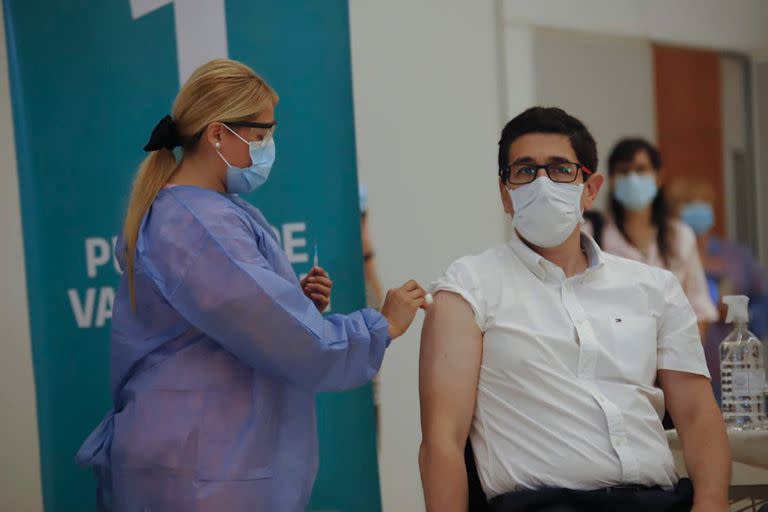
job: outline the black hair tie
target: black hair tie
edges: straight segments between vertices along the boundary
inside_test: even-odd
[[[143,149],[147,152],[156,151],[162,149],[172,150],[181,145],[181,142],[176,123],[170,115],[165,115],[158,123],[153,130],[149,140]]]

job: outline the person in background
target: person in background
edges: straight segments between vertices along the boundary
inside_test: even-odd
[[[704,340],[705,353],[712,378],[713,391],[719,403],[720,395],[719,344],[734,327],[723,322],[726,316],[726,306],[721,303],[722,297],[728,295],[747,295],[750,299],[750,330],[764,341],[768,335],[768,274],[753,255],[751,250],[723,237],[716,236],[713,232],[715,221],[714,206],[715,198],[715,188],[709,183],[686,179],[675,180],[670,189],[670,199],[674,213],[696,233],[698,248],[706,275],[712,300],[719,306],[721,320],[710,325]]]
[[[307,506],[318,466],[318,446],[315,403],[317,391],[352,389],[369,381],[378,371],[391,340],[403,334],[425,302],[425,292],[414,280],[388,294],[380,312],[368,309],[345,315],[322,316],[330,301],[332,284],[324,270],[316,267],[300,281],[262,212],[238,196],[256,190],[268,180],[275,157],[274,127],[277,93],[251,69],[235,60],[217,59],[198,68],[179,91],[171,113],[157,124],[144,150],[148,153],[136,177],[118,250],[124,271],[114,303],[111,345],[111,386],[113,409],[82,445],[76,461],[97,471],[101,508],[119,512],[254,511],[301,512]],[[180,147],[181,161],[174,154]]]
[[[378,273],[375,256],[375,252],[369,228],[368,197],[368,188],[361,184],[359,187],[359,197],[361,217],[361,234],[364,263],[364,270],[366,301],[368,308],[379,309],[384,299],[383,288],[379,278]]]
[[[383,301],[383,288],[378,275],[375,257],[375,253],[369,227],[368,202],[368,191],[365,185],[359,184],[359,206],[361,214],[361,235],[364,263],[364,274],[366,301],[367,307],[379,310]],[[380,447],[381,419],[381,407],[379,374],[372,379],[372,390],[375,414],[377,448]]]
[[[697,247],[696,238],[691,228],[680,221],[671,214],[661,184],[661,157],[658,150],[649,142],[640,138],[627,138],[618,142],[611,152],[608,163],[610,184],[609,214],[600,237],[602,247],[606,252],[669,270],[677,277],[698,318],[701,330],[705,332],[707,323],[717,321],[720,316],[710,296]]]

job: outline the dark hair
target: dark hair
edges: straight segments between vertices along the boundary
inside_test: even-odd
[[[639,152],[643,151],[647,154],[656,173],[660,170],[662,163],[661,156],[657,148],[647,140],[640,138],[624,138],[617,143],[612,150],[608,160],[609,176],[615,175],[618,164],[626,162],[631,162]],[[670,233],[669,210],[663,189],[660,186],[651,206],[651,221],[657,230],[657,243],[664,266],[668,267],[671,254],[671,245],[669,241]],[[610,208],[613,219],[620,233],[628,242],[632,243],[627,234],[625,228],[626,211],[623,205],[616,199],[611,190],[610,197]]]
[[[626,162],[631,162],[639,151],[645,151],[648,155],[653,167],[656,172],[660,170],[662,163],[661,156],[657,148],[650,142],[642,138],[623,138],[614,146],[609,157],[608,165],[610,174],[614,173],[619,163]]]
[[[498,168],[502,169],[508,164],[510,146],[518,138],[529,133],[542,133],[561,134],[568,137],[580,164],[592,171],[597,172],[598,158],[595,140],[583,123],[560,108],[536,106],[526,110],[507,123],[502,131],[499,143],[498,162]]]

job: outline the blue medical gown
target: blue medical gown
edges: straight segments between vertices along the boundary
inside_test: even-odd
[[[323,316],[303,293],[294,272],[273,231],[260,212],[242,199],[194,187],[181,186],[161,190],[143,223],[137,245],[136,274],[136,311],[131,309],[126,276],[122,278],[114,303],[111,348],[111,385],[114,408],[84,443],[77,456],[79,464],[96,467],[103,507],[121,511],[300,511],[307,505],[318,464],[314,394],[321,390],[347,390],[369,381],[377,373],[389,342],[387,321],[376,311],[365,310],[348,315]]]

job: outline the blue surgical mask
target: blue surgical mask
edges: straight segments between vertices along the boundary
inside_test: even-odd
[[[228,193],[241,194],[253,192],[266,182],[270,174],[276,155],[275,141],[271,136],[262,141],[247,141],[225,124],[224,126],[242,141],[249,145],[251,164],[248,168],[241,168],[231,165],[217,149],[218,154],[227,165],[226,187]]]
[[[655,176],[651,174],[639,174],[635,172],[631,172],[626,175],[618,176],[615,180],[614,197],[627,209],[636,211],[641,210],[652,203],[658,193],[658,187],[656,183]]]
[[[366,186],[362,184],[359,184],[359,207],[361,214],[367,211],[368,205],[368,190]]]
[[[695,201],[686,204],[680,211],[680,216],[684,223],[688,224],[696,234],[702,234],[710,230],[713,226],[715,221],[713,208],[709,203],[701,201]]]

